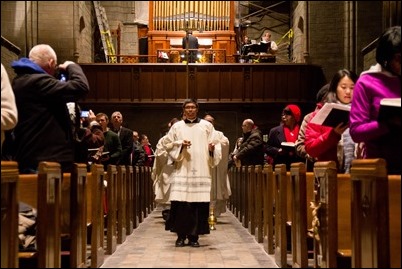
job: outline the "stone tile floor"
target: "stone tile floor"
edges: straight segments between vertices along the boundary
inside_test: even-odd
[[[212,230],[209,235],[201,235],[199,239],[200,247],[196,248],[188,246],[175,248],[176,234],[165,230],[161,210],[156,208],[126,239],[123,243],[118,245],[116,251],[111,255],[106,255],[104,263],[100,268],[278,268],[274,260],[274,256],[268,254],[264,249],[264,243],[258,243],[255,239],[230,211],[227,211],[219,217],[216,226],[216,230]]]

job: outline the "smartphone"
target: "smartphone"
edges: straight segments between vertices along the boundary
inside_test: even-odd
[[[81,111],[81,118],[87,118],[89,115],[89,111]]]

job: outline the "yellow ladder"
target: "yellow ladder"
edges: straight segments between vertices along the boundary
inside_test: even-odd
[[[100,5],[100,1],[93,1],[95,11],[98,24],[101,36],[102,43],[105,55],[106,61],[106,62],[111,63],[117,63],[117,59],[110,31],[109,26],[106,15],[105,8]]]

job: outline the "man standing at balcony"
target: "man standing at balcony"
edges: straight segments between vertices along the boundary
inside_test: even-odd
[[[182,44],[182,48],[185,49],[186,49],[186,53],[188,56],[188,62],[191,63],[195,63],[197,59],[197,52],[198,51],[194,50],[199,48],[198,38],[192,35],[192,31],[190,30],[188,30],[186,35],[187,36],[183,37]]]

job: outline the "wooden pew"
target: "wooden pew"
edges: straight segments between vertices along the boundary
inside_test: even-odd
[[[126,197],[126,191],[128,188],[127,176],[126,171],[126,166],[118,165],[117,168],[117,188],[116,193],[117,197],[117,243],[120,244],[124,242],[126,238],[126,206],[127,202]]]
[[[64,252],[62,243],[62,255],[69,255],[69,262],[68,267],[77,268],[86,268],[86,244],[87,246],[86,217],[87,213],[86,202],[87,201],[86,194],[87,164],[81,164],[75,163],[72,173],[63,173],[62,190],[62,205],[61,218],[62,240],[64,233],[64,238],[67,238],[68,242],[68,247]]]
[[[286,195],[280,195],[287,191],[286,169],[286,164],[275,164],[274,176],[275,206],[275,253],[274,255],[276,264],[280,267],[287,267],[287,255],[286,250],[287,238],[286,233],[287,211],[287,202]]]
[[[134,201],[133,206],[133,228],[137,228],[140,222],[140,203],[139,192],[140,187],[139,172],[139,168],[140,167],[137,166],[133,167],[133,197]]]
[[[87,227],[90,228],[90,254],[90,258],[90,268],[98,268],[103,264],[105,256],[104,243],[104,223],[103,200],[102,196],[104,192],[104,180],[105,176],[104,172],[104,168],[102,164],[92,164],[90,171],[87,175],[87,189],[86,187],[87,195]]]
[[[292,163],[290,170],[290,187],[291,193],[290,197],[291,209],[291,236],[292,240],[291,244],[292,258],[292,268],[307,268],[308,266],[307,234],[307,207],[306,202],[308,201],[307,194],[307,185],[306,168],[304,163]]]
[[[116,249],[117,245],[117,220],[116,215],[117,217],[117,169],[116,165],[108,165],[105,179],[107,183],[106,191],[107,205],[107,224],[106,235],[107,239],[106,248],[106,254],[110,255],[114,253]]]
[[[264,229],[267,229],[264,233],[267,237],[267,254],[274,254],[274,235],[273,218],[274,212],[273,214],[274,200],[274,175],[272,165],[265,164],[262,171],[262,176],[263,208],[263,217]]]
[[[247,197],[248,199],[248,207],[249,217],[247,222],[248,224],[249,232],[253,235],[255,235],[256,223],[256,213],[257,215],[256,208],[256,184],[257,184],[256,180],[255,167],[254,165],[249,165],[251,166],[247,166],[247,175],[248,181],[247,179],[248,189]],[[261,210],[260,213],[258,214],[261,214]]]
[[[37,252],[19,252],[20,263],[28,259],[32,262],[37,259],[37,268],[61,268],[61,219],[60,215],[61,207],[61,185],[62,177],[60,164],[53,162],[41,162],[39,165],[39,170],[38,174],[19,174],[18,193],[19,200],[28,204],[37,209],[37,233],[36,237],[37,247]]]
[[[13,161],[1,161],[1,268],[18,268],[18,225],[19,221],[18,218],[18,199],[17,195],[18,187],[18,163]]]
[[[135,190],[134,173],[133,166],[127,164],[126,169],[126,177],[127,186],[125,190],[126,192],[126,235],[130,235],[133,231],[134,227],[134,222],[136,221],[134,213],[135,202],[135,195],[134,197]]]
[[[317,225],[313,225],[314,233],[314,267],[335,267],[339,266],[346,267],[350,267],[351,251],[352,246],[351,231],[351,183],[349,174],[337,174],[336,165],[333,160],[328,162],[316,162],[314,165],[315,181],[314,186],[314,193],[315,197],[313,209],[313,219]]]
[[[353,240],[352,255],[352,268],[400,268],[401,264],[400,252],[401,246],[400,228],[401,212],[401,175],[387,175],[386,167],[386,163],[384,159],[368,159],[364,160],[354,160],[352,163],[351,175],[352,185],[352,235]]]

